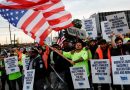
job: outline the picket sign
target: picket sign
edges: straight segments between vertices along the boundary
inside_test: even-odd
[[[86,69],[85,67],[70,67],[71,77],[72,75],[73,84],[75,89],[83,89],[90,88],[90,87],[87,74]]]
[[[101,23],[102,33],[103,39],[104,39],[109,42],[111,41],[111,37],[110,36],[112,32],[110,26],[109,27],[109,22],[107,21],[102,21]]]
[[[97,83],[102,84],[111,83],[110,69],[110,63],[108,59],[92,59],[90,60],[91,64],[91,68],[92,76],[92,81],[93,83]]]
[[[87,19],[83,20],[83,28],[86,30],[88,37],[95,39],[97,36],[97,31],[96,22],[95,18],[89,18],[91,19]]]
[[[130,55],[125,55],[121,56],[112,56],[112,68],[113,80],[113,84],[118,85],[130,85]]]
[[[6,71],[6,74],[11,74],[17,72],[21,71],[20,70],[18,66],[18,57],[16,56],[11,56],[13,57],[4,58],[5,67]]]
[[[126,17],[124,12],[121,12],[123,13],[114,14],[106,16],[107,20],[109,23],[111,30],[116,34],[120,34],[118,33],[125,34],[129,32],[129,29]]]
[[[29,57],[25,57],[23,58],[22,59],[23,65],[23,69],[24,71],[27,70],[29,65],[30,59]]]
[[[26,70],[25,73],[24,82],[23,86],[23,90],[33,90],[34,78],[35,73],[35,69],[31,69],[33,70]]]
[[[86,31],[84,30],[73,27],[71,27],[67,29],[68,34],[74,36],[75,36],[81,39],[86,39],[87,35],[86,36]]]

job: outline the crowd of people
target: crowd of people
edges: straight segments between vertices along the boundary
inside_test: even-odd
[[[35,90],[74,90],[74,88],[70,71],[69,67],[81,67],[85,66],[87,71],[87,75],[89,80],[90,86],[90,88],[85,90],[99,90],[99,86],[100,86],[100,90],[123,90],[130,90],[130,85],[121,85],[105,84],[97,84],[92,82],[92,76],[90,64],[90,60],[93,59],[109,59],[109,60],[111,64],[111,56],[128,55],[130,55],[130,35],[128,34],[124,35],[124,36],[120,34],[120,35],[115,36],[113,33],[111,36],[111,40],[112,41],[108,42],[104,39],[100,38],[96,39],[90,39],[84,40],[78,39],[76,38],[75,42],[71,42],[66,39],[65,41],[64,39],[63,45],[62,47],[57,44],[54,44],[50,47],[46,45],[42,46],[36,43],[32,46],[26,47],[18,47],[6,48],[1,50],[0,63],[0,77],[2,85],[1,90],[5,90],[5,86],[7,82],[9,89],[10,90],[17,90],[16,86],[16,82],[17,83],[19,90],[22,90],[23,86],[24,74],[23,65],[22,61],[24,57],[29,57],[30,59],[28,67],[28,70],[35,69],[34,83],[33,88]],[[7,76],[5,68],[4,59],[5,58],[10,57],[13,56],[18,56],[18,63],[20,70],[20,71],[15,73],[9,74]],[[112,78],[112,73],[111,76]]]

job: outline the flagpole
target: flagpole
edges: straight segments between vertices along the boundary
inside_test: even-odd
[[[71,64],[73,65],[73,62],[64,56],[62,55],[64,54],[62,54],[56,50],[55,50],[51,47],[49,46],[44,42],[45,45],[49,47],[52,51],[56,52],[56,53],[67,61]]]
[[[49,64],[52,69],[59,79],[65,84],[66,84],[66,83],[56,71],[51,64]]]

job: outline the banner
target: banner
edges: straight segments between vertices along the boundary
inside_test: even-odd
[[[88,79],[87,76],[88,78],[87,74],[86,69],[85,67],[70,67],[71,77],[72,75],[73,84],[75,89],[81,89],[90,88]]]
[[[67,31],[69,35],[76,36],[80,38],[81,39],[86,39],[87,35],[86,37],[86,31],[85,30],[81,30],[77,28],[73,27],[69,28],[68,27]]]
[[[31,70],[26,70],[25,73],[24,82],[23,86],[23,90],[33,90],[33,86],[34,80],[35,70],[33,69]]]
[[[97,36],[97,33],[96,22],[95,18],[93,18],[89,19],[83,20],[83,26],[87,33],[90,38],[94,38],[94,40]]]
[[[25,59],[24,57],[22,61],[23,63],[23,69],[24,71],[27,70],[29,65],[30,59],[29,57],[25,57]]]
[[[90,60],[91,62],[91,67],[92,77],[92,81],[93,83],[97,83],[102,84],[111,83],[110,69],[110,63],[108,59],[94,59]]]
[[[129,32],[129,28],[128,25],[125,14],[124,12],[116,14],[106,16],[107,20],[109,23],[111,29],[115,34],[122,33],[120,34],[124,34],[128,32]]]
[[[130,84],[130,55],[124,55],[122,56],[112,56],[112,66],[113,80],[113,84],[117,84],[121,85],[124,84],[125,85]]]
[[[112,32],[110,26],[109,27],[109,22],[108,21],[104,21],[100,23],[102,24],[101,25],[103,38],[104,39],[109,42],[110,40],[111,42],[111,40],[110,36]]]
[[[21,71],[20,70],[18,66],[18,57],[17,56],[13,56],[13,57],[4,58],[5,68],[6,70],[6,74],[10,74],[13,73]]]

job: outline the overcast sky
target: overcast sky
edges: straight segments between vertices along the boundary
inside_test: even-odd
[[[66,10],[70,11],[74,20],[76,18],[83,19],[84,16],[86,19],[90,17],[89,16],[95,13],[102,12],[115,11],[126,10],[130,10],[130,0],[62,0],[65,5]],[[9,40],[9,32],[8,28],[1,28],[2,27],[6,27],[9,25],[5,22],[4,21],[0,16],[0,24],[1,22],[0,26],[1,31],[0,32],[0,43],[5,43],[7,42],[8,44]],[[25,34],[20,31],[16,32],[12,32],[15,33],[16,33],[16,38],[19,38],[20,40],[20,42],[28,42],[28,40],[33,41],[28,37],[26,36],[28,35],[23,35]],[[18,31],[17,30],[16,27],[14,30]],[[12,37],[14,35],[13,33]]]
[[[91,15],[98,12],[106,12],[111,11],[126,10],[130,10],[130,0],[62,0],[64,3],[66,7],[66,9],[72,13],[73,18],[78,18],[82,19],[84,15],[85,18],[87,18]]]

